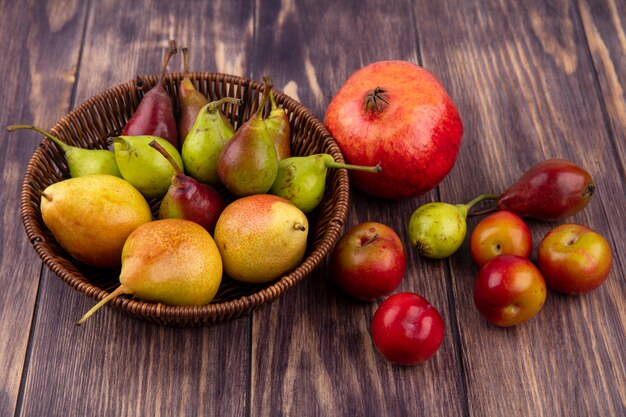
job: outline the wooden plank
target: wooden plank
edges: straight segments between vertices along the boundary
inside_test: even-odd
[[[626,176],[626,53],[626,3],[614,0],[604,0],[602,1],[578,1],[577,5],[588,46],[592,57],[607,118],[606,123],[616,149],[616,155],[621,164],[620,177]]]
[[[72,416],[221,416],[225,415],[244,416],[246,411],[247,356],[249,341],[249,319],[244,319],[203,328],[187,329],[160,326],[133,319],[119,312],[108,309],[101,311],[81,327],[73,325],[81,314],[93,305],[92,301],[70,289],[51,273],[47,273],[40,300],[41,310],[33,338],[33,350],[24,398],[23,415]]]
[[[572,160],[587,168],[595,178],[599,190],[589,208],[567,221],[585,224],[605,235],[618,255],[624,252],[624,227],[621,219],[624,205],[624,182],[617,173],[624,161],[613,155],[614,147],[605,125],[584,35],[573,3],[565,1],[550,6],[540,1],[516,2],[486,2],[469,1],[454,5],[437,2],[417,1],[415,8],[424,64],[440,75],[458,104],[466,126],[464,143],[455,169],[440,187],[442,200],[458,203],[468,201],[482,192],[501,192],[532,164],[546,158],[560,157]],[[512,415],[554,416],[620,415],[624,409],[624,326],[625,320],[624,262],[618,258],[607,284],[594,292],[580,297],[565,297],[550,293],[543,309],[533,321],[511,329],[500,329],[486,323],[478,314],[472,302],[473,280],[478,268],[471,261],[467,242],[450,260],[454,285],[453,290],[462,344],[463,365],[468,393],[469,411],[472,416]],[[534,261],[539,241],[554,224],[530,222],[535,242]],[[469,230],[479,221],[472,218]]]
[[[255,316],[253,322],[251,411],[254,416],[311,415],[337,416],[354,415],[397,416],[402,415],[462,415],[462,395],[456,363],[457,346],[448,327],[441,350],[431,361],[416,367],[398,367],[385,362],[376,352],[370,337],[370,320],[378,304],[354,302],[337,291],[328,278],[326,265],[322,265],[310,277]],[[417,48],[409,1],[335,2],[331,13],[318,3],[290,2],[260,2],[253,68],[257,79],[265,72],[271,75],[277,88],[299,100],[323,120],[325,109],[333,95],[352,72],[370,62],[386,59],[402,59],[418,62]],[[406,222],[415,207],[433,198],[433,194],[400,202],[376,200],[354,191],[346,227],[370,220],[389,224],[407,243]],[[452,319],[448,306],[448,284],[445,271],[438,263],[424,262],[410,255],[407,272],[399,290],[416,291],[431,301],[441,311],[447,326]]]
[[[179,416],[246,415],[250,319],[246,318],[225,324],[198,329],[167,328],[138,321],[106,307],[82,327],[75,327],[74,323],[95,301],[74,291],[50,273],[46,273],[41,290],[37,324],[32,339],[32,352],[25,386],[22,415],[73,416]],[[179,46],[189,45],[192,70],[246,72],[247,61],[233,57],[247,57],[251,41],[250,23],[253,12],[247,3],[234,8],[225,2],[146,2],[92,2],[88,13],[85,40],[77,88],[76,104],[105,89],[134,78],[139,73],[157,73],[169,38],[177,39]],[[183,68],[180,54],[170,63],[170,70],[178,71]]]
[[[0,346],[0,416],[13,415],[19,405],[20,387],[24,366],[28,358],[28,344],[42,264],[27,239],[20,216],[20,196],[22,180],[28,161],[41,140],[41,135],[24,132],[9,134],[4,130],[7,125],[18,123],[34,123],[46,129],[67,110],[71,94],[85,12],[84,4],[77,2],[63,4],[31,1],[21,2],[0,2],[0,54],[4,57],[0,63],[0,70],[4,78],[0,92],[0,99],[3,104],[0,119],[4,137],[0,143],[0,165],[2,169],[0,181],[3,197],[0,202],[2,217],[0,221],[0,259],[0,280],[2,287],[0,294],[0,333],[3,341]],[[37,9],[37,13],[24,12]]]

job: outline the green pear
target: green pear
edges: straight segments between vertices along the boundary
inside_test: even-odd
[[[184,169],[182,158],[176,148],[169,141],[155,136],[145,135],[143,136],[119,136],[113,138],[116,161],[123,178],[137,188],[147,199],[162,198],[166,193],[176,172],[172,165],[155,149],[150,146],[150,142],[155,141],[163,147],[172,157],[179,166]]]
[[[482,194],[466,204],[452,204],[440,202],[432,202],[421,206],[413,212],[408,225],[408,234],[410,242],[417,250],[419,254],[429,258],[438,259],[446,258],[456,252],[463,242],[467,232],[467,218],[469,210],[480,201],[498,197],[488,194]]]
[[[189,53],[188,48],[182,48],[183,60],[183,78],[180,82],[178,90],[178,98],[180,113],[178,122],[179,144],[181,147],[193,126],[200,109],[210,102],[200,91],[197,91],[189,75]]]
[[[50,185],[43,191],[40,203],[40,208],[43,222],[66,252],[79,262],[93,266],[110,268],[120,266],[122,249],[127,236],[138,227],[152,220],[151,210],[145,198],[128,182],[120,178],[109,175],[95,174],[91,175],[67,179]]]
[[[263,93],[263,97],[256,113],[240,127],[226,144],[219,157],[217,171],[221,182],[231,193],[239,197],[255,194],[266,193],[271,187],[277,175],[278,164],[276,150],[262,117],[265,104],[270,90],[266,88]]]
[[[12,125],[7,127],[7,131],[12,132],[18,130],[26,129],[33,130],[43,135],[58,145],[64,153],[69,170],[70,176],[74,178],[77,177],[96,174],[106,174],[116,176],[121,178],[121,174],[119,170],[116,162],[114,153],[106,149],[87,149],[69,145],[65,143],[58,138],[43,130],[31,125],[19,125]]]
[[[215,186],[220,185],[220,180],[217,173],[217,165],[220,154],[224,146],[232,137],[234,133],[234,128],[228,119],[218,108],[226,103],[240,105],[243,101],[230,97],[226,97],[219,100],[211,102],[201,108],[190,131],[183,143],[181,155],[187,174],[199,182]]]
[[[269,94],[270,110],[269,114],[264,120],[271,138],[275,146],[277,154],[278,161],[280,161],[291,156],[291,149],[290,151],[291,141],[290,136],[291,130],[288,116],[284,109],[278,107],[272,90],[273,86],[268,75],[263,77],[266,88],[269,89]]]
[[[381,166],[368,167],[337,163],[330,154],[316,154],[307,156],[298,156],[282,159],[279,163],[277,176],[268,193],[287,199],[306,214],[313,211],[322,200],[325,189],[327,172],[329,168],[341,168],[369,172],[381,172]]]
[[[129,235],[123,247],[121,259],[122,266],[119,277],[121,285],[93,307],[76,324],[83,324],[92,314],[112,299],[123,294],[131,294],[143,300],[175,306],[198,306],[210,303],[218,291],[222,278],[223,266],[220,254],[214,241],[209,232],[196,223],[182,219],[164,219],[150,222],[139,227]]]

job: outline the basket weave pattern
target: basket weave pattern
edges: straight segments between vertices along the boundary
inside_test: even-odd
[[[291,273],[271,283],[258,285],[240,283],[225,276],[213,303],[203,306],[177,307],[143,301],[133,297],[120,296],[108,304],[137,318],[165,325],[194,326],[223,321],[249,314],[277,297],[310,274],[324,259],[338,239],[343,227],[348,208],[349,190],[347,173],[343,170],[330,170],[327,179],[326,193],[320,205],[309,217],[310,226],[308,247],[303,262]],[[28,163],[22,186],[21,203],[21,214],[26,233],[35,250],[48,268],[74,289],[100,301],[119,285],[119,269],[107,270],[90,267],[77,263],[60,247],[43,222],[39,206],[42,191],[49,185],[69,177],[68,169],[64,156],[58,147],[45,138]],[[81,147],[103,149],[108,147],[108,138],[118,135],[139,104],[143,94],[156,84],[157,76],[142,76],[107,90],[91,98],[56,123],[50,132],[68,144]],[[231,75],[204,73],[190,73],[191,82],[211,101],[227,96],[243,99],[243,105],[224,104],[221,109],[229,118],[236,129],[252,115],[259,106],[264,85],[255,81]],[[330,154],[338,161],[343,162],[341,151],[320,122],[307,108],[279,91],[275,91],[276,102],[288,112],[291,128],[291,153],[296,156],[324,153]],[[166,87],[177,108],[178,86],[183,77],[182,73],[169,73],[165,80]],[[150,201],[152,208],[158,207],[158,201]],[[228,202],[233,198],[225,194]]]

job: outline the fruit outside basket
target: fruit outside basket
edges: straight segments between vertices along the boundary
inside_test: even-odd
[[[348,209],[349,193],[348,177],[345,170],[329,170],[326,192],[320,205],[309,217],[310,227],[307,251],[301,264],[289,274],[267,284],[255,285],[240,283],[225,276],[213,303],[203,306],[189,306],[177,307],[143,301],[135,297],[119,296],[108,304],[136,318],[165,325],[186,326],[198,326],[227,320],[249,314],[276,298],[309,275],[325,258],[340,236]],[[48,185],[69,177],[65,158],[57,146],[45,139],[29,161],[22,186],[21,203],[21,214],[27,235],[35,250],[49,269],[74,289],[99,301],[119,285],[118,270],[106,270],[85,266],[75,261],[60,247],[43,222],[39,206],[41,193]],[[50,129],[52,134],[72,145],[88,148],[106,148],[109,137],[118,135],[137,107],[144,93],[157,83],[157,76],[147,75],[109,89],[89,99],[63,118]],[[258,109],[264,85],[253,80],[231,75],[201,72],[189,74],[196,88],[212,101],[225,96],[240,98],[244,103],[239,107],[227,104],[221,108],[237,129]],[[291,151],[294,156],[327,153],[343,163],[343,157],[339,148],[322,124],[307,108],[281,92],[274,90],[276,101],[288,114],[291,126]],[[166,87],[176,106],[177,89],[183,73],[169,73],[165,80]],[[158,201],[150,201],[153,209],[157,207]],[[227,199],[233,200],[222,189]]]

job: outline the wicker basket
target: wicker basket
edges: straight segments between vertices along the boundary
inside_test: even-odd
[[[328,176],[325,196],[316,210],[309,215],[310,229],[308,246],[303,262],[290,274],[268,284],[256,285],[239,283],[225,276],[213,302],[205,306],[176,307],[142,301],[134,297],[119,296],[108,304],[137,318],[166,325],[193,326],[222,321],[249,314],[277,297],[310,274],[324,259],[339,237],[347,214],[349,195],[348,177],[345,170],[331,170]],[[85,266],[75,261],[60,247],[42,221],[39,205],[41,193],[48,185],[68,177],[68,170],[64,156],[56,145],[45,139],[29,161],[22,186],[21,213],[27,235],[36,252],[51,270],[74,289],[100,301],[119,285],[119,270],[106,270]],[[136,109],[144,93],[157,82],[157,76],[142,76],[98,94],[82,104],[62,119],[51,129],[51,133],[72,145],[89,148],[106,148],[109,137],[117,135]],[[221,108],[237,129],[258,108],[264,85],[255,81],[235,76],[213,73],[191,73],[190,77],[199,91],[212,100],[226,96],[242,98],[243,106],[226,105]],[[317,118],[303,106],[283,93],[275,91],[276,102],[287,110],[292,130],[291,149],[293,155],[307,155],[317,153],[329,153],[338,161],[344,162],[340,149]],[[166,76],[166,87],[172,98],[176,97],[179,83],[182,79],[182,73],[171,73]],[[155,208],[158,202],[152,201]]]

